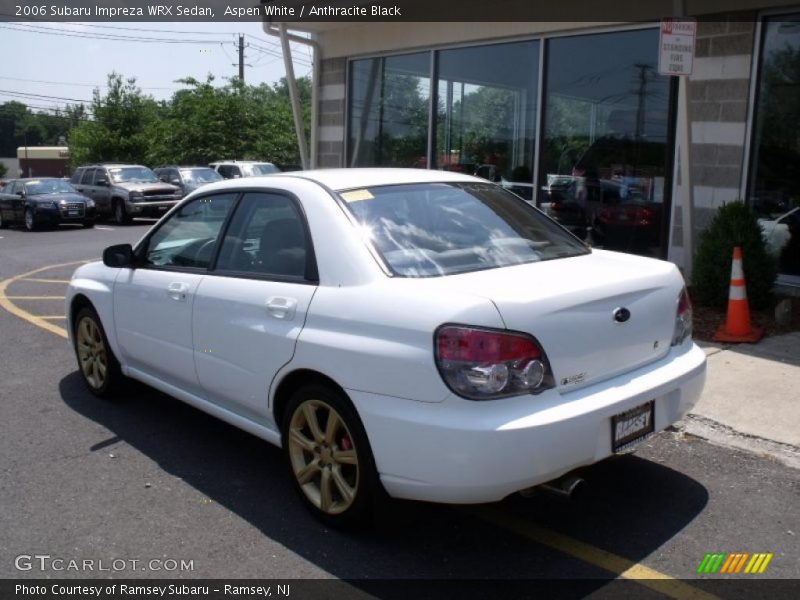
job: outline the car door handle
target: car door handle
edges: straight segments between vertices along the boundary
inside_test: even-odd
[[[292,320],[295,316],[297,304],[297,300],[293,298],[277,296],[272,296],[267,299],[266,304],[267,311],[275,318],[282,320]]]
[[[172,299],[180,302],[185,301],[187,297],[187,293],[189,289],[189,285],[185,283],[179,282],[173,282],[168,285],[167,290],[167,295]]]

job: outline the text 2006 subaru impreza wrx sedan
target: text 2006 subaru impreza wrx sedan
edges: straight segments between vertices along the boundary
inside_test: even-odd
[[[622,451],[679,419],[698,399],[705,377],[705,354],[691,342],[691,309],[681,275],[672,263],[590,249],[524,201],[493,184],[465,175],[423,170],[351,169],[291,173],[212,184],[187,197],[136,244],[108,247],[102,262],[81,266],[72,277],[66,302],[70,334],[85,383],[98,396],[112,395],[127,375],[283,447],[298,490],[314,512],[331,524],[346,524],[365,515],[381,485],[393,497],[455,503],[494,501]]]

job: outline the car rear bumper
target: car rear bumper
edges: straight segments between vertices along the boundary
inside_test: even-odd
[[[576,468],[594,463],[612,455],[611,417],[655,399],[655,432],[662,430],[684,416],[696,404],[705,383],[706,354],[694,344],[685,344],[682,348],[672,349],[666,357],[639,369],[569,393],[551,390],[539,395],[478,402],[465,400],[452,396],[440,403],[426,403],[348,390],[367,431],[381,480],[387,492],[394,497],[446,503],[473,503],[497,501],[514,492],[549,481]]]

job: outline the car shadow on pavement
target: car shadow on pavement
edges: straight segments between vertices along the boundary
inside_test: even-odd
[[[382,507],[377,527],[352,533],[330,530],[307,514],[293,488],[280,449],[147,387],[132,382],[130,397],[115,403],[95,399],[85,388],[77,371],[60,380],[60,395],[69,408],[104,427],[121,440],[174,476],[314,565],[377,596],[388,597],[366,579],[483,580],[529,580],[539,578],[587,578],[581,596],[611,580],[614,574],[479,517],[481,510],[499,511],[572,537],[636,562],[651,554],[695,518],[707,504],[708,492],[699,482],[658,463],[631,456],[610,460],[588,469],[584,475],[588,483],[583,500],[571,504],[546,495],[526,499],[516,496],[494,505],[478,507],[455,507],[422,503],[393,501]],[[86,448],[87,454],[117,442],[113,439]],[[225,572],[195,573],[197,577],[226,577]],[[270,576],[262,571],[237,576]]]

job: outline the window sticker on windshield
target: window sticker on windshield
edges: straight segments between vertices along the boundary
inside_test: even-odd
[[[342,199],[349,203],[353,202],[369,200],[374,199],[374,196],[366,189],[361,189],[341,193],[340,195]]]

